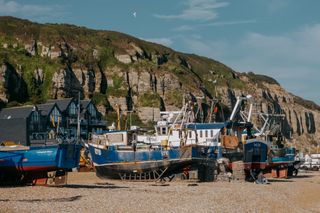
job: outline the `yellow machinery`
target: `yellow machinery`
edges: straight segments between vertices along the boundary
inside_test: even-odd
[[[0,146],[11,146],[18,145],[13,141],[4,141],[0,143]]]
[[[86,172],[93,171],[93,167],[92,163],[90,159],[85,151],[86,151],[86,148],[82,148],[80,153],[79,170],[81,172]]]

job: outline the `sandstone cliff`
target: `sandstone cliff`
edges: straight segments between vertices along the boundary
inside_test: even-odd
[[[83,98],[93,98],[102,114],[108,116],[109,111],[120,105],[123,112],[130,111],[135,111],[143,122],[159,119],[159,110],[176,110],[181,108],[184,96],[195,100],[199,97],[203,97],[201,105],[208,111],[210,99],[215,96],[221,99],[226,117],[233,106],[237,96],[253,94],[257,111],[280,113],[285,113],[286,117],[283,121],[283,132],[287,138],[293,137],[294,142],[301,145],[316,145],[320,140],[319,126],[320,120],[320,107],[312,102],[305,100],[287,92],[272,78],[251,73],[239,73],[214,60],[194,55],[181,53],[160,45],[146,42],[124,34],[110,31],[97,31],[71,25],[39,24],[10,17],[0,17],[0,102],[9,105],[13,103],[41,102],[49,98],[62,98],[76,96],[80,91]]]

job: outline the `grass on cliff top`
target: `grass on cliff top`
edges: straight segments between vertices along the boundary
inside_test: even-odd
[[[257,74],[256,74],[252,72],[247,72],[249,73],[242,73],[242,75],[244,75],[249,78],[249,79],[252,83],[256,83],[262,87],[263,86],[262,83],[264,83],[280,85],[276,80],[268,76]]]
[[[191,65],[191,70],[187,69],[190,74],[197,77],[197,79],[201,84],[206,86],[207,90],[212,94],[214,90],[212,85],[214,81],[216,81],[215,86],[225,86],[230,87],[234,89],[241,89],[245,88],[245,84],[237,77],[238,74],[230,68],[223,64],[217,61],[205,57],[199,56],[192,54],[183,54],[180,57],[184,58],[189,65]],[[185,80],[188,81],[188,79]]]
[[[309,109],[316,110],[320,111],[320,106],[316,104],[312,101],[306,100],[300,97],[296,96],[294,96],[294,102]]]
[[[99,55],[98,66],[99,66],[101,70],[105,70],[107,66],[113,66],[118,64],[118,62],[114,57],[114,50],[111,48],[101,48],[99,51]]]
[[[110,31],[93,30],[88,28],[65,24],[40,24],[31,22],[27,20],[23,20],[11,17],[0,17],[0,34],[3,34],[11,38],[18,37],[29,42],[33,39],[46,43],[55,45],[65,41],[79,49],[91,49],[99,47],[101,48],[101,67],[105,67],[107,63],[114,63],[113,52],[118,52],[125,51],[130,43],[133,42],[144,50],[149,57],[153,54],[167,55],[169,61],[171,61],[177,67],[185,67],[187,62],[192,66],[193,74],[198,76],[202,81],[204,75],[210,71],[208,70],[214,70],[219,75],[228,77],[232,71],[231,69],[220,63],[211,59],[190,54],[185,54],[176,52],[169,48],[162,45],[144,41],[122,33]],[[103,48],[108,48],[107,50]]]

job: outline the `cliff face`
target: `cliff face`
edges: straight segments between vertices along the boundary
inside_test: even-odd
[[[250,81],[245,77],[240,78],[245,82],[247,82],[247,86],[252,88],[248,91],[252,93],[249,94],[254,94],[256,102],[256,110],[263,112],[270,112],[281,113],[286,114],[282,121],[283,126],[282,131],[286,138],[290,138],[293,137],[291,141],[295,143],[300,149],[310,149],[309,145],[313,146],[317,146],[320,138],[319,128],[320,124],[320,113],[319,106],[315,105],[296,96],[285,91],[280,85],[276,84],[272,84],[264,82],[259,86]]]
[[[199,97],[203,97],[201,105],[208,110],[210,97],[219,96],[224,106],[225,117],[234,105],[237,96],[250,94],[254,96],[256,111],[263,112],[285,113],[286,117],[283,121],[283,132],[288,138],[293,136],[294,142],[301,145],[314,144],[320,140],[319,126],[320,118],[320,107],[310,101],[306,101],[287,92],[272,78],[251,73],[239,73],[214,60],[194,55],[180,53],[163,46],[146,42],[124,34],[108,31],[97,31],[69,25],[55,25],[49,24],[43,25],[10,17],[0,17],[0,100],[5,103],[19,102],[24,103],[28,101],[39,102],[49,98],[57,98],[76,97],[79,91],[83,98],[93,98],[96,102],[101,113],[105,115],[119,104],[123,112],[130,111],[135,111],[144,122],[159,119],[159,110],[176,110],[181,108],[184,97],[195,100]]]
[[[27,90],[26,92],[27,86],[19,70],[18,71],[10,64],[2,64],[0,67],[0,100],[4,102],[15,101],[20,101],[22,102],[26,100],[27,96]]]

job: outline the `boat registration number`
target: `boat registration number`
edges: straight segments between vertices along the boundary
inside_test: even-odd
[[[254,147],[261,147],[261,144],[259,143],[254,143]]]
[[[101,155],[101,151],[102,150],[98,149],[95,148],[94,150],[96,155]]]
[[[161,153],[163,154],[161,155],[167,157],[168,155],[168,151],[162,151]]]

